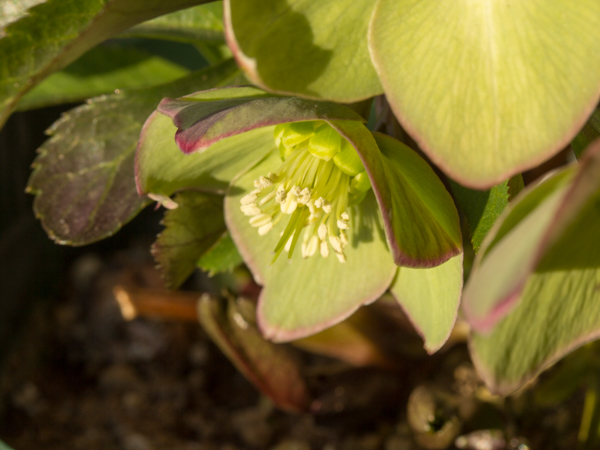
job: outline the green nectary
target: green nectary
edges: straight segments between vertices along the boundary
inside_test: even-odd
[[[321,256],[328,257],[331,247],[340,262],[345,262],[344,248],[348,242],[346,231],[351,225],[347,207],[360,203],[371,186],[363,165],[354,147],[325,121],[306,121],[282,124],[275,127],[274,136],[283,162],[276,172],[262,176],[254,182],[255,189],[241,199],[241,209],[250,219],[250,224],[258,229],[259,235],[265,235],[281,220],[289,215],[289,222],[274,250],[275,260],[285,249],[290,260],[303,229],[302,255],[306,258],[320,252]]]

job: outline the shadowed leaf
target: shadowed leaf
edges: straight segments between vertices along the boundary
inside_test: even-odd
[[[176,289],[190,276],[195,269],[199,258],[213,246],[221,237],[226,229],[223,218],[223,197],[194,191],[180,192],[175,198],[178,208],[166,211],[162,224],[166,227],[159,235],[152,247],[152,254],[157,262],[167,288]]]
[[[577,158],[579,159],[582,155],[585,149],[595,140],[600,136],[600,110],[596,109],[590,117],[588,121],[578,134],[575,137],[571,143],[571,147]]]
[[[569,1],[524,0],[517,3],[507,2],[456,0],[423,1],[419,0],[380,0],[375,8],[369,30],[369,42],[372,58],[391,106],[402,125],[436,164],[463,185],[476,188],[488,188],[551,157],[570,142],[596,106],[600,92],[600,54],[596,51],[600,35],[600,3],[594,0]]]
[[[204,295],[200,301],[199,308],[200,321],[207,333],[243,375],[274,402],[280,408],[290,411],[306,411],[310,403],[309,392],[301,372],[301,366],[289,347],[274,344],[265,340],[260,334],[254,322],[254,305],[249,301],[244,299],[221,301]]]
[[[370,59],[367,47],[367,27],[375,0],[225,0],[225,22],[228,42],[239,64],[253,83],[282,94],[299,95],[348,103],[354,102],[380,94],[382,89]]]
[[[224,233],[219,239],[199,260],[197,264],[198,267],[208,272],[210,276],[218,273],[231,271],[244,262],[228,232]]]
[[[96,47],[63,70],[51,75],[25,95],[18,105],[18,110],[26,110],[64,103],[80,101],[104,94],[112,94],[116,89],[123,90],[138,88],[144,88],[170,82],[187,75],[189,71],[160,57],[151,55],[131,47],[106,46]]]
[[[40,149],[40,154],[34,162],[34,171],[29,181],[28,191],[35,194],[34,210],[48,233],[57,242],[75,245],[84,245],[111,235],[138,213],[148,200],[138,196],[135,186],[134,171],[134,159],[136,146],[144,121],[164,95],[185,92],[204,83],[206,87],[225,82],[236,73],[235,65],[230,61],[213,68],[206,69],[170,84],[154,88],[98,98],[65,114],[49,131],[51,137]]]

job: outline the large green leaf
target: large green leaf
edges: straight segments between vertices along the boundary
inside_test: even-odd
[[[277,345],[267,341],[261,336],[256,326],[254,305],[248,300],[243,299],[222,301],[203,295],[199,304],[199,319],[206,331],[223,352],[245,377],[266,395],[280,408],[291,411],[306,411],[310,404],[310,393],[303,376],[300,361],[288,346]]]
[[[152,247],[152,254],[157,262],[162,275],[168,288],[174,289],[178,287],[192,274],[200,257],[206,252],[218,241],[225,231],[225,226],[223,218],[223,196],[208,194],[195,191],[186,191],[178,194],[175,198],[178,207],[166,212],[163,221],[165,228],[160,234]]]
[[[224,43],[223,10],[223,4],[218,0],[211,3],[197,6],[161,16],[133,27],[124,32],[120,37],[141,37],[159,39],[165,39],[195,44],[201,42]]]
[[[324,259],[319,254],[303,260],[299,251],[295,252],[290,263],[281,257],[272,264],[274,249],[286,224],[283,220],[268,234],[261,237],[240,209],[240,198],[253,189],[253,181],[261,175],[276,171],[281,162],[278,152],[273,152],[270,157],[235,181],[225,200],[226,223],[233,239],[244,259],[252,271],[256,281],[264,286],[259,299],[258,322],[265,337],[278,342],[293,340],[316,333],[343,320],[363,304],[376,300],[389,286],[397,269],[387,248],[375,199],[371,194],[359,205],[352,209],[349,236],[350,243],[344,248],[347,263],[341,263],[332,255]]]
[[[111,94],[118,90],[150,87],[169,82],[187,75],[189,71],[182,67],[164,59],[133,48],[103,45],[93,49],[63,70],[51,75],[26,94],[18,104],[18,110],[24,110],[43,107],[56,104],[81,101],[86,99],[104,94]]]
[[[471,345],[474,360],[489,386],[500,393],[510,393],[566,353],[600,335],[600,293],[597,288],[600,283],[600,209],[600,143],[597,143],[580,163],[576,176],[566,185],[567,177],[560,183],[520,221],[495,243],[473,273],[465,291],[465,309],[472,323],[480,330],[496,325],[490,333],[474,333]],[[502,261],[495,257],[513,242],[512,251],[519,254],[521,246],[528,247],[528,252],[519,259],[507,255]],[[533,189],[526,191],[518,203],[524,203],[537,192]],[[497,281],[508,285],[501,291],[496,286]],[[532,238],[529,233],[533,227],[539,229]],[[511,217],[506,213],[501,219],[505,222]],[[481,288],[485,283],[487,290]]]
[[[409,267],[433,267],[460,253],[462,249],[462,242],[458,214],[451,197],[440,180],[427,163],[411,149],[395,139],[379,133],[372,135],[361,123],[348,121],[331,121],[331,123],[357,150],[369,175],[384,220],[387,237],[396,264]]]
[[[183,8],[205,2],[205,0],[176,0],[168,2],[157,0],[49,0],[28,10],[28,14],[16,22],[10,24],[3,31],[4,35],[0,40],[0,127],[4,123],[23,95],[51,73],[64,67],[78,58],[88,50],[104,40],[140,22]]]
[[[462,184],[477,188],[490,187],[527,168],[535,166],[568,144],[593,110],[600,94],[600,54],[596,51],[600,37],[600,4],[595,0],[569,1],[524,0],[517,2],[454,0],[423,1],[419,0],[379,0],[373,14],[369,32],[371,54],[387,96],[398,119],[433,161]]]
[[[133,217],[149,201],[137,195],[134,176],[134,160],[136,146],[144,121],[164,95],[175,95],[187,92],[195,86],[209,87],[224,83],[237,73],[236,65],[230,61],[215,67],[200,71],[181,80],[163,86],[98,98],[65,114],[50,130],[51,137],[40,149],[40,154],[34,162],[34,171],[29,181],[28,190],[36,195],[33,208],[49,235],[58,242],[76,245],[83,245],[103,238],[112,234]]]
[[[257,128],[289,122],[331,119],[365,121],[357,112],[345,106],[333,103],[308,100],[294,97],[274,97],[256,88],[238,87],[196,93],[177,100],[164,99],[157,110],[173,119],[173,123],[178,127],[176,139],[178,145],[185,154],[204,150],[214,143],[221,139]]]
[[[236,247],[229,233],[225,232],[214,245],[207,251],[201,257],[197,262],[197,266],[203,270],[208,272],[209,276],[223,272],[230,272],[236,267],[242,264],[243,260]]]
[[[228,42],[238,62],[252,82],[276,92],[350,103],[380,94],[382,89],[369,57],[367,46],[367,27],[375,0],[225,0],[225,23]]]
[[[392,293],[404,310],[419,334],[423,337],[426,350],[430,353],[434,353],[446,342],[454,326],[461,297],[463,281],[463,255],[461,254],[450,259],[437,267],[421,269],[401,267],[390,289]]]

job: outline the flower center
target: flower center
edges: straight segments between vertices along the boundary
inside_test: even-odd
[[[241,209],[244,214],[251,217],[249,221],[252,226],[258,228],[259,235],[265,235],[284,218],[290,218],[273,253],[275,261],[282,251],[287,251],[290,262],[303,229],[302,255],[305,259],[319,252],[322,257],[328,257],[331,248],[341,263],[346,262],[344,248],[348,242],[347,232],[350,224],[350,216],[347,211],[348,207],[360,203],[370,188],[370,182],[356,150],[330,126],[323,121],[313,122],[301,122],[278,125],[275,129],[275,138],[283,162],[275,173],[270,172],[254,181],[254,190],[241,199]]]

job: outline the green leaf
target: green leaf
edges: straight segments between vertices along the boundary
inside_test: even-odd
[[[282,123],[328,119],[365,121],[359,114],[346,106],[327,102],[321,102],[292,97],[274,97],[256,88],[238,87],[196,93],[177,100],[164,99],[159,106],[158,111],[172,118],[173,122],[178,128],[176,139],[178,145],[185,154],[204,150],[217,141],[226,137],[246,132],[253,129]]]
[[[463,255],[459,254],[437,267],[421,269],[401,267],[395,280],[392,284],[390,290],[409,318],[417,331],[424,340],[425,348],[429,354],[436,352],[447,340],[455,323],[460,302],[463,282]]]
[[[242,374],[273,401],[276,406],[285,410],[298,412],[307,410],[310,404],[310,394],[302,373],[302,368],[298,359],[289,347],[274,344],[265,340],[257,329],[254,319],[255,315],[254,306],[250,301],[242,299],[230,300],[226,303],[204,295],[199,302],[199,319],[207,333]]]
[[[214,144],[206,151],[189,155],[182,153],[175,142],[176,127],[172,123],[171,119],[155,111],[147,120],[140,138],[136,158],[136,176],[139,193],[150,193],[168,196],[181,189],[201,189],[224,194],[231,180],[239,173],[255,164],[274,148],[273,127],[260,128],[243,134],[224,139]]]
[[[161,16],[133,27],[124,32],[120,37],[139,37],[170,40],[195,44],[199,42],[224,43],[223,10],[222,2],[214,1],[210,3],[197,6]]]
[[[203,270],[208,272],[210,276],[223,272],[230,272],[236,267],[242,264],[243,260],[236,247],[229,233],[224,233],[214,245],[201,257],[197,263],[197,266]]]
[[[28,10],[28,14],[4,29],[4,36],[0,40],[0,128],[23,95],[50,74],[65,67],[78,58],[91,48],[108,38],[140,22],[183,8],[204,2],[201,0],[177,0],[166,2],[159,0],[50,0]]]
[[[53,74],[26,94],[18,105],[18,110],[25,110],[43,107],[63,103],[76,102],[104,94],[111,94],[118,90],[150,87],[173,81],[188,74],[188,70],[164,59],[133,48],[103,45],[93,49],[63,70]]]
[[[0,441],[0,450],[14,450],[11,447],[7,446],[4,442]]]
[[[380,0],[375,8],[369,30],[369,39],[371,54],[390,104],[400,122],[435,163],[463,185],[476,188],[488,188],[523,170],[537,165],[566,146],[585,122],[597,104],[600,91],[600,55],[596,50],[600,37],[600,4],[595,0],[569,1],[524,0],[517,3],[507,2],[452,0],[429,1],[413,0]]]
[[[584,150],[595,140],[600,136],[600,110],[596,109],[594,111],[585,125],[575,137],[571,143],[571,147],[578,159],[582,156]]]
[[[600,283],[600,242],[597,237],[600,226],[600,211],[597,206],[600,201],[600,142],[587,151],[574,178],[566,185],[559,183],[552,192],[495,244],[472,274],[464,294],[465,313],[477,330],[485,330],[496,324],[490,333],[475,332],[472,337],[471,349],[475,361],[486,382],[493,390],[504,394],[512,392],[565,354],[585,343],[600,336],[600,293],[597,288]],[[536,189],[527,189],[517,202],[523,203],[536,193]],[[497,255],[510,247],[513,252],[500,261]],[[509,255],[521,253],[521,247],[526,247],[528,251],[518,259]],[[538,229],[533,238],[528,236],[531,229]],[[504,289],[499,290],[495,283],[505,284]],[[510,220],[510,214],[505,214],[501,220]],[[511,205],[507,211],[516,209]]]
[[[218,195],[201,193],[196,191],[186,191],[178,194],[174,199],[178,206],[174,209],[167,211],[163,220],[164,229],[159,235],[157,240],[152,247],[152,253],[157,263],[166,285],[170,289],[176,289],[190,276],[196,267],[198,259],[219,241],[225,230],[223,215],[223,197]]]
[[[458,214],[451,197],[440,180],[427,163],[411,149],[393,138],[379,133],[371,134],[361,123],[347,121],[331,121],[330,123],[353,145],[359,154],[371,181],[384,220],[387,238],[396,264],[409,267],[431,267],[441,264],[462,251],[462,242]]]
[[[467,188],[455,182],[451,181],[452,190],[459,206],[464,213],[468,221],[471,240],[475,253],[477,253],[485,237],[499,216],[509,203],[509,182],[507,181],[493,187],[486,191],[480,191]]]
[[[138,213],[148,200],[138,196],[135,186],[134,171],[135,150],[143,122],[163,96],[187,92],[194,86],[213,86],[226,81],[238,71],[231,61],[219,66],[203,70],[170,84],[140,91],[125,92],[118,95],[98,98],[65,114],[49,131],[51,137],[40,149],[40,154],[34,162],[34,171],[29,181],[28,191],[35,194],[34,210],[49,235],[58,242],[74,245],[84,245],[111,235]]]
[[[278,151],[273,151],[271,156],[234,182],[225,200],[226,223],[235,243],[258,283],[264,286],[260,296],[258,310],[258,322],[264,336],[277,342],[288,341],[314,334],[343,320],[363,304],[376,300],[389,286],[397,269],[387,248],[375,199],[369,194],[363,202],[349,211],[351,217],[349,243],[344,250],[348,262],[342,264],[332,255],[323,259],[319,254],[304,260],[299,251],[295,252],[291,264],[281,257],[271,265],[273,258],[272,253],[286,224],[283,220],[264,236],[259,236],[256,229],[248,224],[248,218],[240,211],[240,198],[253,189],[253,180],[271,171],[275,171],[281,162]]]
[[[367,47],[367,30],[371,12],[375,3],[373,0],[225,0],[225,21],[228,43],[241,67],[252,82],[269,90],[284,94],[298,94],[306,97],[327,99],[339,102],[349,103],[365,99],[382,93],[382,89],[370,59]]]

